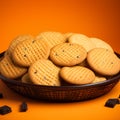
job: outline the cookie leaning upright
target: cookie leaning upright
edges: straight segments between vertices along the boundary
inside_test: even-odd
[[[20,67],[15,65],[9,56],[5,56],[0,62],[0,68],[1,74],[7,78],[15,79],[22,76],[26,71],[27,73],[27,68]]]
[[[118,73],[120,68],[120,63],[119,59],[114,53],[107,49],[103,48],[96,48],[92,49],[92,50],[88,52],[87,59],[88,63],[93,70],[102,75],[107,75],[109,76],[114,75]]]
[[[36,39],[42,39],[47,42],[50,48],[51,48],[56,45],[62,43],[66,41],[66,39],[62,33],[58,32],[54,32],[50,31],[52,32],[43,32],[36,36]]]
[[[7,51],[6,50],[5,57],[7,55],[11,56],[13,51],[14,51],[14,50],[16,46],[16,45],[25,40],[32,39],[33,39],[33,36],[28,34],[29,35],[20,35],[13,39],[10,44]]]
[[[86,58],[87,54],[86,50],[81,46],[77,44],[67,43],[63,43],[59,44],[52,48],[50,52],[50,58],[53,62],[54,63],[57,65],[62,66],[72,66],[77,64],[81,62]]]
[[[34,84],[44,85],[55,86],[60,86],[59,74],[60,68],[55,65],[49,60],[48,60],[43,59],[39,60],[32,64],[29,69],[29,76],[31,80]]]
[[[30,40],[26,40],[20,43],[16,46],[12,55],[14,62],[21,66],[24,66],[29,67],[31,64],[40,59],[47,59],[49,55],[50,49],[47,43],[45,43],[47,42],[40,39],[35,40],[37,39],[28,39]]]

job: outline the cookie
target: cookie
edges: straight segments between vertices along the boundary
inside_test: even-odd
[[[23,74],[27,72],[27,68],[25,68],[17,66],[14,64],[9,56],[8,56],[4,57],[5,58],[1,61],[0,62],[0,68],[1,74],[7,78],[15,79],[22,76]]]
[[[74,34],[76,33],[68,32],[63,34],[66,40],[67,42],[68,40],[68,38]]]
[[[49,55],[50,49],[47,43],[46,42],[46,41],[38,39],[36,40],[37,39],[32,40],[28,39],[30,40],[26,40],[20,43],[16,46],[12,55],[13,59],[15,62],[16,63],[21,66],[29,67],[31,64],[40,59],[47,59]]]
[[[42,39],[47,42],[50,48],[51,48],[56,45],[62,43],[66,41],[66,40],[63,34],[59,32],[43,32],[36,36],[36,39]]]
[[[60,68],[56,66],[49,60],[41,59],[43,60],[39,60],[32,64],[29,69],[29,74],[31,81],[35,84],[43,85],[54,86],[60,86],[60,82],[59,75]]]
[[[94,48],[94,49],[89,52],[88,51],[87,59],[88,63],[93,70],[102,75],[106,75],[109,76],[117,74],[119,72],[120,64],[119,58],[112,52],[110,50],[103,48]]]
[[[26,74],[22,76],[21,81],[21,82],[26,83],[32,83],[31,79],[30,78],[28,73],[26,73]]]
[[[95,43],[95,48],[105,48],[113,52],[114,52],[112,48],[109,44],[102,40],[98,38],[90,38],[90,39],[93,43],[94,45]]]
[[[67,82],[73,84],[78,84],[76,85],[83,84],[93,83],[91,82],[95,80],[95,76],[94,72],[89,69],[85,67],[79,66],[74,66],[72,67],[64,67],[60,70],[60,74],[61,78],[62,78]]]
[[[8,49],[5,54],[6,55],[12,56],[12,52],[13,52],[16,46],[16,45],[25,40],[32,39],[33,39],[33,36],[31,35],[20,35],[18,36],[12,40],[8,48]]]
[[[50,58],[56,65],[63,66],[72,66],[78,64],[84,60],[86,58],[87,54],[86,50],[81,46],[77,44],[71,43],[63,43],[59,44],[52,48],[50,52]]]
[[[95,76],[95,80],[91,83],[93,83],[99,82],[106,81],[106,78],[102,76]]]
[[[89,37],[86,36],[82,34],[73,34],[73,35],[69,37],[68,42],[73,43],[79,44],[80,45],[84,47],[85,48],[87,52],[96,47],[95,46],[92,42],[93,41],[90,41]]]

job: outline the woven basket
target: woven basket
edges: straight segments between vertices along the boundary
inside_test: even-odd
[[[68,86],[45,86],[32,84],[24,83],[6,78],[4,76],[0,75],[0,79],[2,79],[5,84],[10,88],[20,94],[24,96],[32,98],[41,100],[45,100],[53,102],[67,102],[80,101],[92,99],[98,97],[107,93],[117,84],[120,78],[120,73],[118,73],[118,74],[105,81],[97,83],[92,84],[80,85],[74,86],[76,85]],[[0,58],[5,54],[3,53],[1,53],[0,56]],[[116,53],[117,56],[120,57],[120,55]]]

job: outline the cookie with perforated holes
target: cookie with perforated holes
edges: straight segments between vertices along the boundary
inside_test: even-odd
[[[67,82],[73,84],[78,84],[76,85],[82,84],[86,84],[91,83],[95,80],[95,76],[94,72],[89,69],[85,67],[79,66],[74,66],[72,67],[64,67],[60,70],[60,74],[61,78],[62,78]]]
[[[110,76],[114,75],[118,73],[120,69],[120,61],[118,57],[112,52],[110,50],[103,48],[96,48],[92,49],[92,50],[88,52],[87,59],[87,61],[90,67],[96,72],[102,75]]]
[[[22,67],[18,66],[16,66],[9,56],[5,56],[0,62],[0,70],[1,74],[7,78],[15,79],[20,77],[26,73],[27,72],[27,68]]]
[[[59,74],[60,68],[53,64],[52,61],[44,59],[40,59],[42,60],[39,60],[32,64],[29,69],[29,76],[31,80],[34,84],[44,85],[51,86],[60,86],[60,81]]]
[[[13,52],[16,46],[16,45],[25,40],[34,39],[34,37],[32,35],[28,34],[24,35],[26,34],[22,35],[20,35],[15,38],[11,41],[9,46],[6,52],[5,51],[5,56],[8,55],[11,57],[12,56],[12,52]]]
[[[62,43],[60,44],[59,44],[52,48],[50,52],[50,58],[53,62],[54,63],[57,65],[62,66],[72,66],[80,63],[86,58],[87,54],[86,50],[81,46],[77,44],[73,43]]]
[[[46,41],[39,39],[35,40],[37,39],[28,39],[30,40],[26,40],[20,43],[16,46],[12,55],[12,57],[15,63],[21,66],[29,67],[31,64],[40,59],[47,59],[49,55],[50,49]]]

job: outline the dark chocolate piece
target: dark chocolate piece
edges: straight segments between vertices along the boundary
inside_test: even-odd
[[[1,106],[0,109],[0,114],[3,115],[7,114],[11,112],[12,112],[12,110],[9,106],[5,105],[3,106]]]
[[[108,99],[105,104],[106,107],[114,108],[116,104],[119,104],[120,103],[119,99],[114,98],[112,99]]]
[[[20,112],[26,112],[28,109],[27,103],[23,102],[20,106]]]
[[[0,94],[0,98],[3,98],[3,94],[1,92]]]

